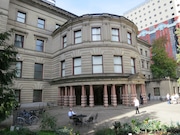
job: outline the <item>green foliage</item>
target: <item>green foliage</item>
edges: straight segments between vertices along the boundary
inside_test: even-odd
[[[115,135],[115,131],[112,129],[108,128],[104,128],[104,129],[99,130],[95,132],[95,135]]]
[[[176,78],[176,73],[177,65],[176,61],[172,58],[169,57],[167,51],[166,53],[166,49],[165,46],[168,41],[167,41],[166,37],[161,37],[158,39],[154,40],[153,44],[152,45],[152,60],[151,58],[152,62],[151,67],[150,66],[153,76],[153,78],[158,79],[168,77],[172,78]]]
[[[56,121],[57,123],[57,121],[55,117],[50,115],[51,114],[49,114],[45,112],[42,114],[41,127],[41,129],[46,130],[50,130],[55,131],[57,127]]]
[[[2,121],[10,115],[12,110],[17,106],[17,102],[16,102],[14,93],[12,88],[11,87],[12,81],[14,78],[16,74],[15,64],[16,62],[16,56],[17,52],[15,50],[13,45],[11,45],[7,44],[7,40],[9,40],[10,35],[11,37],[11,32],[6,32],[4,33],[0,33],[0,96],[1,94],[0,99],[0,122]]]

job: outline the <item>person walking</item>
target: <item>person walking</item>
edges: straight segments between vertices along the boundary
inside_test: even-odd
[[[133,103],[134,101],[135,111],[136,109],[136,114],[137,114],[141,113],[139,111],[139,99],[138,101],[137,97],[135,97]]]
[[[140,102],[143,106],[143,98],[141,94],[140,95]]]

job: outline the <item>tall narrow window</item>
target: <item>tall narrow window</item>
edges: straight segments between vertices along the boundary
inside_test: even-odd
[[[74,75],[82,74],[81,73],[81,58],[74,58],[74,64],[73,62],[74,68],[73,66],[74,71]]]
[[[22,76],[22,62],[18,61],[16,64],[16,76],[17,78],[21,78]]]
[[[127,34],[128,44],[132,44],[132,40],[131,33],[129,31]]]
[[[15,97],[16,101],[19,103],[20,103],[21,93],[21,91],[17,89],[15,91],[14,89]]]
[[[114,56],[114,72],[117,73],[122,73],[122,57],[120,56]]]
[[[92,64],[93,68],[93,73],[102,73],[103,71],[102,58],[102,56],[93,56],[92,59],[93,66]]]
[[[41,64],[35,63],[34,72],[34,78],[37,79],[42,79],[43,77],[43,64]]]
[[[63,36],[63,48],[67,46],[67,36],[65,36],[67,35]]]
[[[147,57],[148,56],[148,52],[146,50],[145,52],[145,56]]]
[[[133,58],[131,58],[131,73],[133,74],[137,73],[135,71],[135,59]]]
[[[61,76],[64,77],[65,75],[65,61],[62,61],[61,64]]]
[[[140,54],[143,55],[143,51],[144,50],[140,49]]]
[[[39,39],[37,39],[36,42],[36,51],[43,52],[44,45],[44,41]]]
[[[42,102],[42,90],[34,90],[33,93],[33,102]]]
[[[142,64],[142,68],[144,68],[144,60],[141,60]]]
[[[81,43],[82,41],[82,37],[81,30],[77,31],[75,31],[74,34],[74,40],[75,44]]]
[[[149,69],[149,61],[147,61],[146,64],[147,69]]]
[[[95,27],[93,28],[92,29],[92,41],[97,41],[101,40],[101,32],[99,27]]]
[[[45,27],[45,20],[44,19],[38,18],[38,22],[37,27],[40,28],[44,29]]]
[[[24,43],[24,36],[16,34],[15,35],[15,46],[18,47],[22,48]]]
[[[119,29],[112,28],[112,41],[119,41]]]
[[[26,13],[25,13],[18,11],[17,16],[17,21],[23,23],[25,23],[26,19]]]

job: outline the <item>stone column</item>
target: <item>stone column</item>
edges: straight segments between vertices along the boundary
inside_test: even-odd
[[[65,87],[65,91],[64,100],[64,106],[68,106],[68,94],[67,96],[68,92],[67,87]]]
[[[86,92],[84,85],[82,85],[82,89],[81,102],[81,106],[84,107],[85,107],[87,103],[87,99]]]
[[[136,89],[136,84],[131,84],[131,105],[135,104],[134,103],[133,101],[136,96],[137,98]]]
[[[63,105],[63,88],[61,87],[59,87],[59,94],[58,101],[58,105],[61,106]]]
[[[73,86],[72,90],[73,89],[72,93],[73,91],[73,105],[76,106],[76,97],[75,92],[75,88]]]
[[[108,107],[108,96],[107,89],[107,85],[105,83],[104,88],[104,93],[103,91],[104,95],[104,100],[103,98],[104,102],[104,107]]]
[[[94,86],[90,85],[90,91],[89,102],[89,106],[92,107],[94,106],[94,96],[93,87]]]
[[[69,95],[69,106],[72,107],[73,105],[73,88],[74,87],[70,86]]]
[[[115,84],[112,84],[111,91],[111,100],[112,106],[117,106],[117,98],[116,93]]]
[[[124,89],[123,93],[124,91],[123,96],[123,104],[127,106],[129,105],[129,101],[128,90],[128,84],[126,84],[125,84]]]
[[[147,103],[147,99],[146,94],[145,85],[143,84],[141,84],[141,94],[143,98],[143,103]]]

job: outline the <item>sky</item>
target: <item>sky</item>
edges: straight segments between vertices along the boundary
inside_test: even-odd
[[[56,0],[56,6],[72,13],[79,16],[86,14],[101,13],[108,13],[118,15],[122,15],[129,10],[137,6],[142,3],[143,3],[148,0]]]

